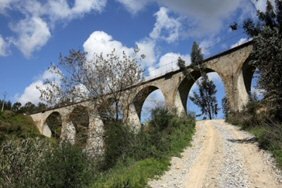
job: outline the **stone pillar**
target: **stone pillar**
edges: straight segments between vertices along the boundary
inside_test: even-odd
[[[222,79],[223,79],[226,91],[226,95],[228,99],[230,110],[235,112],[237,111],[241,111],[243,108],[248,102],[249,98],[244,82],[242,71],[238,71],[240,72],[236,74],[231,74],[227,77],[222,77]]]
[[[178,90],[176,89],[178,88],[171,88],[171,90],[163,90],[163,92],[165,99],[165,104],[167,109],[171,111],[176,113],[179,117],[180,116],[186,113],[185,110],[184,106],[183,106],[181,98]]]
[[[75,128],[73,124],[69,119],[69,114],[64,114],[66,115],[62,115],[61,119],[62,123],[61,135],[61,139],[62,141],[66,141],[72,144],[75,144],[75,138],[76,132]]]
[[[89,129],[88,138],[86,146],[86,151],[91,155],[97,157],[101,157],[104,153],[104,124],[97,110],[95,109],[91,109],[89,115]]]
[[[139,131],[141,127],[141,123],[139,117],[135,108],[134,104],[129,104],[128,109],[125,110],[125,123],[136,132],[138,132]]]
[[[176,110],[177,115],[180,116],[186,115],[186,111],[184,106],[183,105],[180,95],[179,91],[178,90],[175,96],[174,105],[174,106]]]

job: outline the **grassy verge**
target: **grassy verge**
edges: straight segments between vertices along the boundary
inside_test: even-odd
[[[273,155],[277,163],[277,165],[281,170],[282,168],[282,123],[270,121],[267,117],[263,116],[259,116],[254,113],[253,114],[241,112],[241,113],[234,114],[230,115],[227,121],[232,124],[237,125],[241,127],[241,129],[245,130],[253,134],[257,139],[260,148],[270,151]]]
[[[133,144],[133,147],[129,146],[137,155],[130,153],[126,154],[119,158],[117,163],[111,168],[101,173],[92,185],[93,188],[120,187],[132,187],[137,188],[146,187],[148,180],[163,174],[170,166],[170,158],[173,156],[179,155],[182,150],[191,142],[194,131],[195,123],[194,119],[190,118],[179,118],[165,111],[160,110],[154,113],[157,113],[149,124],[147,128],[139,133],[141,137],[147,139],[137,139],[137,143]],[[136,150],[137,145],[142,150]],[[142,149],[144,148],[150,148],[150,150]]]

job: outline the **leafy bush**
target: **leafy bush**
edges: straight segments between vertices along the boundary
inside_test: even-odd
[[[66,187],[70,188],[75,187],[84,187],[88,185],[91,180],[95,177],[95,167],[91,161],[91,160],[79,147],[71,145],[70,143],[62,143],[61,145],[54,148],[51,152],[46,154],[40,164],[41,173],[40,176],[45,178],[41,178],[40,184],[49,187]]]
[[[152,120],[148,123],[147,127],[142,127],[139,133],[132,132],[130,128],[125,126],[120,123],[107,123],[105,131],[105,149],[106,147],[104,166],[107,170],[103,172],[93,184],[92,187],[145,187],[149,178],[161,174],[164,170],[168,168],[170,157],[177,155],[191,142],[194,131],[195,121],[192,117],[179,118],[175,115],[166,109],[155,109],[152,114]]]
[[[28,138],[23,140],[15,139],[5,141],[1,144],[0,157],[1,164],[0,167],[0,187],[74,187],[83,187],[88,185],[88,184],[93,178],[95,174],[93,163],[82,150],[69,144],[53,145],[51,143],[48,139],[34,138]]]
[[[50,142],[45,139],[31,138],[27,138],[23,140],[13,139],[5,141],[0,145],[0,187],[39,187],[39,179],[44,177],[37,176],[41,172],[40,166],[43,159],[50,150],[51,148]]]

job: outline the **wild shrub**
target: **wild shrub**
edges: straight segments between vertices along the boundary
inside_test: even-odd
[[[32,138],[27,138],[22,140],[13,138],[14,139],[6,140],[0,145],[0,187],[39,187],[40,178],[44,178],[37,175],[41,172],[40,166],[42,161],[45,156],[46,158],[46,153],[49,153],[51,148],[50,142],[46,139]]]
[[[39,175],[44,178],[41,179],[40,184],[46,187],[66,187],[70,188],[81,187],[86,187],[91,181],[95,176],[95,167],[92,160],[87,156],[85,152],[83,152],[81,148],[76,146],[69,143],[62,143],[62,144],[53,148],[52,152],[46,153],[46,154],[41,162],[40,167],[41,170]]]
[[[95,168],[92,162],[81,149],[66,143],[59,145],[52,145],[48,139],[36,138],[28,138],[26,139],[13,139],[4,141],[1,145],[0,154],[0,187],[14,187],[18,188],[33,187],[75,187],[86,187],[95,176]]]
[[[121,124],[122,123],[107,125],[105,132],[105,136],[106,154],[105,152],[106,162],[113,160],[111,164],[112,166],[108,166],[108,170],[105,171],[93,182],[92,187],[98,188],[103,187],[146,187],[148,179],[153,177],[156,175],[161,175],[169,166],[170,157],[177,155],[190,143],[194,131],[195,121],[190,115],[186,117],[178,117],[172,112],[166,109],[161,108],[153,110],[151,121],[137,133],[131,132],[132,129]]]

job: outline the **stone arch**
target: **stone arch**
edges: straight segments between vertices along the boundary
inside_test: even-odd
[[[247,59],[242,66],[241,70],[242,68],[243,79],[246,91],[250,97],[251,94],[251,86],[254,74],[255,74],[256,68],[255,66],[251,64],[250,59]]]
[[[51,111],[46,117],[44,121],[43,128],[43,134],[48,136],[49,137],[53,137],[58,140],[61,138],[62,129],[63,119],[61,114],[57,111]]]
[[[179,109],[179,105],[183,108],[182,113],[184,109],[185,114],[186,113],[188,112],[187,106],[188,98],[189,93],[192,87],[195,83],[201,76],[201,74],[200,70],[194,70],[189,74],[192,76],[185,76],[179,83],[178,87],[177,88],[179,96],[175,96],[175,104],[179,99],[176,97],[179,97],[180,98],[181,104],[177,104],[176,105]],[[216,71],[210,68],[206,68],[203,70],[207,73],[217,73],[218,75],[221,79],[225,88],[226,84],[223,75]],[[220,102],[222,101],[217,101]],[[226,90],[225,91],[226,93]]]
[[[140,121],[141,119],[141,113],[143,105],[147,97],[153,92],[159,89],[162,93],[164,96],[165,98],[165,96],[162,91],[159,87],[153,85],[149,85],[149,86],[144,87],[140,90],[138,91],[133,100],[133,103],[135,107],[136,112],[139,118]]]

